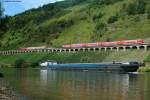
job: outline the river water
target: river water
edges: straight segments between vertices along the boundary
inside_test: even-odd
[[[87,72],[65,71],[53,71],[49,70],[31,69],[18,69],[8,68],[6,69],[1,69],[5,76],[5,80],[12,86],[17,93],[19,93],[25,97],[24,99],[29,100],[150,100],[150,73],[126,74],[113,73],[91,72]]]

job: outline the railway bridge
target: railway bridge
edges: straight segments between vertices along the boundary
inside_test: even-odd
[[[140,45],[134,45],[118,46],[114,46],[104,47],[100,47],[84,48],[51,48],[39,49],[25,50],[26,51],[20,50],[12,50],[0,51],[0,55],[14,55],[18,54],[33,53],[39,53],[44,52],[48,53],[63,52],[69,53],[84,52],[93,52],[100,51],[98,52],[103,51],[114,51],[118,52],[120,51],[135,50],[144,50],[145,52],[149,50],[150,50],[150,44],[142,44]]]

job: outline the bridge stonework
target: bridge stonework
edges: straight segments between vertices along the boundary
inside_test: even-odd
[[[61,52],[69,53],[84,52],[93,52],[100,51],[98,52],[105,51],[118,51],[116,52],[122,51],[126,52],[128,50],[133,50],[131,49],[136,50],[144,50],[146,52],[148,50],[150,50],[150,44],[143,44],[143,45],[127,46],[110,47],[99,47],[95,48],[97,47],[93,48],[68,48],[70,49],[64,48],[53,48],[39,49],[24,51],[18,50],[14,50],[0,51],[0,55],[15,55],[19,54],[34,53],[40,53],[42,52],[45,53],[43,52],[47,53],[51,53],[58,52],[63,53]]]

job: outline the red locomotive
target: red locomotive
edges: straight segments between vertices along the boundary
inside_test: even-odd
[[[63,48],[77,48],[90,47],[106,47],[113,46],[126,45],[138,45],[146,43],[143,41],[145,40],[139,39],[135,40],[127,40],[121,41],[107,42],[102,42],[90,43],[86,43],[74,44],[62,45]]]

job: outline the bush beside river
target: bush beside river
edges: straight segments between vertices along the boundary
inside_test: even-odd
[[[138,70],[138,72],[150,72],[150,62],[145,62],[144,61],[145,65],[144,67],[140,67]]]
[[[150,67],[140,67],[138,70],[138,72],[150,72]]]

